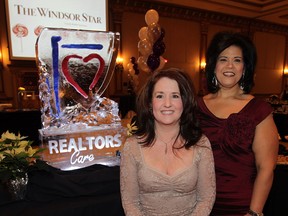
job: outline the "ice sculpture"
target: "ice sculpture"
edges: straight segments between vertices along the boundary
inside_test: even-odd
[[[75,169],[97,163],[109,165],[113,165],[117,159],[116,153],[120,148],[125,139],[125,130],[122,128],[120,118],[118,115],[118,104],[112,100],[101,96],[106,89],[112,77],[117,56],[120,38],[119,33],[94,31],[48,28],[44,28],[41,32],[36,42],[36,58],[39,74],[39,97],[41,102],[42,124],[43,128],[39,130],[43,145],[46,149],[43,154],[43,158],[54,166],[65,170],[70,169]]]

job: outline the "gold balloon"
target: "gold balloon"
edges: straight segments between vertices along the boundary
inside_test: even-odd
[[[153,9],[151,9],[147,11],[145,15],[145,21],[147,25],[149,25],[153,23],[158,23],[159,19],[159,16],[157,11]]]
[[[139,41],[138,44],[138,49],[141,54],[145,56],[148,56],[152,51],[153,46],[152,45],[149,40],[148,41],[145,37],[145,39]]]
[[[148,27],[142,27],[139,31],[138,35],[140,39],[140,40],[147,39],[147,35]]]

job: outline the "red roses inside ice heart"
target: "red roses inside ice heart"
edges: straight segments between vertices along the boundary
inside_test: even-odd
[[[87,99],[89,94],[85,92],[85,91],[79,84],[80,81],[76,81],[70,71],[71,69],[69,65],[69,61],[74,58],[78,59],[82,59],[82,60],[85,64],[88,63],[96,58],[99,62],[99,66],[95,68],[94,66],[93,69],[94,71],[95,69],[95,73],[91,83],[90,83],[89,87],[89,91],[91,91],[96,85],[98,81],[102,75],[104,71],[105,62],[103,58],[99,55],[95,53],[92,53],[87,56],[83,58],[84,57],[75,54],[66,56],[63,60],[62,63],[62,71],[64,76],[69,84],[71,84],[77,92]],[[81,76],[85,76],[85,74],[88,71],[84,71],[82,75],[81,72],[81,68],[79,72],[80,78],[79,80],[81,80]],[[89,71],[89,73],[94,73],[93,71]],[[85,83],[88,80],[83,79]]]

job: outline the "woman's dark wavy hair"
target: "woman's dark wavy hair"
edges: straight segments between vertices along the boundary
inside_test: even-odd
[[[186,142],[182,147],[189,148],[196,143],[200,139],[202,134],[196,114],[197,103],[195,97],[195,92],[193,83],[190,77],[183,71],[179,69],[175,68],[171,68],[157,72],[156,72],[148,79],[146,83],[141,90],[138,96],[136,101],[137,125],[138,129],[135,134],[143,141],[139,142],[144,146],[153,146],[155,139],[155,129],[154,118],[152,108],[152,103],[153,93],[155,85],[161,78],[165,77],[174,80],[178,83],[183,105],[183,112],[180,118],[180,130],[178,136],[183,137]]]
[[[257,56],[256,49],[253,43],[250,38],[240,33],[230,32],[218,32],[213,38],[207,50],[206,55],[206,68],[205,66],[207,84],[207,88],[209,92],[214,93],[219,90],[219,86],[212,81],[214,76],[217,59],[220,53],[227,48],[232,45],[238,46],[242,51],[244,62],[244,66],[245,76],[240,79],[239,84],[244,87],[243,89],[244,93],[250,93],[254,85],[254,72],[257,60]]]

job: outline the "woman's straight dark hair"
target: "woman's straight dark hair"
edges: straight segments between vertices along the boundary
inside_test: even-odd
[[[155,138],[155,131],[154,118],[152,108],[152,104],[153,92],[155,85],[160,79],[165,77],[177,81],[180,92],[183,105],[183,112],[180,118],[180,130],[178,136],[181,136],[187,142],[182,146],[187,149],[198,142],[202,135],[198,120],[196,117],[196,111],[197,107],[196,96],[194,86],[192,81],[188,74],[181,70],[176,68],[169,68],[171,69],[162,70],[158,72],[154,72],[143,87],[140,92],[138,96],[136,101],[137,125],[138,129],[135,134],[142,140],[141,144],[145,146],[150,146],[154,144]]]

